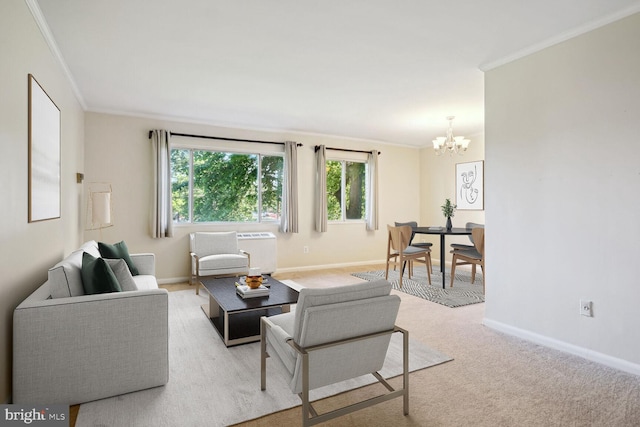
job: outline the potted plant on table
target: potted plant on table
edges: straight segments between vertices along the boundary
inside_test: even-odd
[[[451,203],[450,199],[447,198],[441,208],[444,216],[447,218],[446,227],[447,230],[451,230],[452,226],[451,217],[453,217],[457,205]]]

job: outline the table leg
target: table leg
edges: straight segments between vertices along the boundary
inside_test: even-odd
[[[440,234],[440,252],[441,250],[440,259],[440,264],[442,276],[442,286],[444,290],[445,288],[445,270],[446,272],[445,263],[445,234]]]
[[[209,295],[209,317],[212,319],[219,317],[219,305],[217,301],[212,297],[214,296]]]
[[[229,316],[227,311],[224,311],[224,342],[227,347],[229,346]]]

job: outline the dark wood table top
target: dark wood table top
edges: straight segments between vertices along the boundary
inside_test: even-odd
[[[297,303],[299,293],[286,285],[271,277],[267,278],[270,285],[269,296],[244,299],[236,293],[236,288],[235,283],[240,279],[237,277],[226,277],[222,278],[206,277],[201,277],[201,281],[203,285],[224,311],[231,312],[285,305]]]
[[[447,230],[446,227],[439,228],[429,227],[412,227],[413,231],[418,234],[451,235],[472,235],[472,228],[464,228],[454,227],[450,230]]]

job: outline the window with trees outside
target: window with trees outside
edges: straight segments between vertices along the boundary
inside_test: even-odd
[[[177,148],[171,150],[171,182],[173,219],[174,223],[237,222],[279,222],[281,217],[283,169],[283,156],[273,155],[235,153],[209,150]]]
[[[367,216],[366,207],[366,181],[367,167],[366,163],[360,162],[341,160],[327,160],[326,165],[327,177],[326,175],[327,195],[327,220],[332,221],[365,220]]]

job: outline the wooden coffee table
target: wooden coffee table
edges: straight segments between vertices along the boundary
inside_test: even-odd
[[[227,347],[235,345],[258,341],[260,340],[260,317],[279,314],[290,311],[290,305],[297,303],[299,293],[293,289],[271,277],[267,278],[270,288],[269,296],[244,299],[236,294],[236,288],[235,283],[240,279],[236,277],[211,278],[201,277],[201,283],[209,294],[209,305],[202,305],[203,309],[222,338]]]

